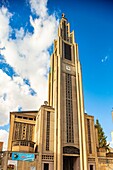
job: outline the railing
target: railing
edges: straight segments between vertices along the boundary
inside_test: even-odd
[[[27,146],[33,148],[34,148],[34,145],[35,143],[31,141],[21,140],[16,140],[18,141],[13,141],[12,146]]]

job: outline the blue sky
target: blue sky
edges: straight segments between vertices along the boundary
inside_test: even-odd
[[[110,133],[113,129],[113,125],[111,116],[111,112],[113,105],[113,81],[112,77],[113,71],[113,3],[109,0],[87,1],[89,0],[72,0],[68,1],[52,0],[47,1],[45,0],[41,1],[37,0],[2,0],[0,3],[0,77],[0,87],[1,85],[0,94],[0,113],[1,115],[0,128],[5,135],[8,130],[9,112],[15,110],[19,110],[21,109],[26,110],[33,109],[37,110],[40,105],[47,97],[47,75],[49,68],[49,59],[53,41],[57,35],[57,26],[62,13],[65,13],[66,16],[71,25],[71,30],[75,30],[75,39],[79,46],[79,54],[82,67],[83,86],[84,94],[85,109],[88,114],[94,115],[96,120],[98,118],[103,128],[105,133],[108,137],[108,141],[111,141]],[[0,140],[3,140],[2,136]]]

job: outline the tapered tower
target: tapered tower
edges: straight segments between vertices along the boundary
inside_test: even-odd
[[[50,106],[51,106],[55,109],[54,138],[54,170],[72,170],[72,168],[79,170],[87,170],[86,141],[85,131],[84,118],[84,107],[83,96],[82,85],[81,68],[79,58],[78,50],[78,46],[74,38],[74,31],[70,33],[70,25],[64,15],[63,13],[59,26],[58,31],[58,39],[54,41],[54,51],[51,57],[49,80],[48,101]]]

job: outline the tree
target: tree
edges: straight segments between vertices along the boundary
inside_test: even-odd
[[[105,136],[103,129],[100,124],[98,118],[96,121],[95,127],[96,126],[98,133],[98,140],[99,148],[106,148],[104,149],[109,150],[109,144],[107,144],[107,139],[106,141],[107,137],[108,136]]]

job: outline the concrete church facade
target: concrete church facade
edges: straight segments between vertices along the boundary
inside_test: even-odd
[[[98,135],[97,130],[94,124],[94,117],[89,115],[84,112],[84,102],[82,86],[82,78],[81,67],[79,59],[78,50],[78,46],[74,38],[74,32],[70,32],[70,25],[67,20],[63,14],[59,25],[58,32],[58,38],[54,42],[54,50],[51,56],[50,65],[50,71],[48,81],[48,101],[43,104],[38,111],[10,112],[10,128],[8,144],[8,149],[7,160],[12,158],[10,153],[14,152],[35,153],[35,159],[32,163],[30,162],[26,162],[18,161],[18,170],[28,168],[25,170],[30,170],[30,165],[34,166],[36,170],[106,170],[110,167],[113,168],[113,157],[112,153],[107,153],[104,149],[97,151],[98,145]],[[6,162],[6,158],[4,155],[4,159]]]

